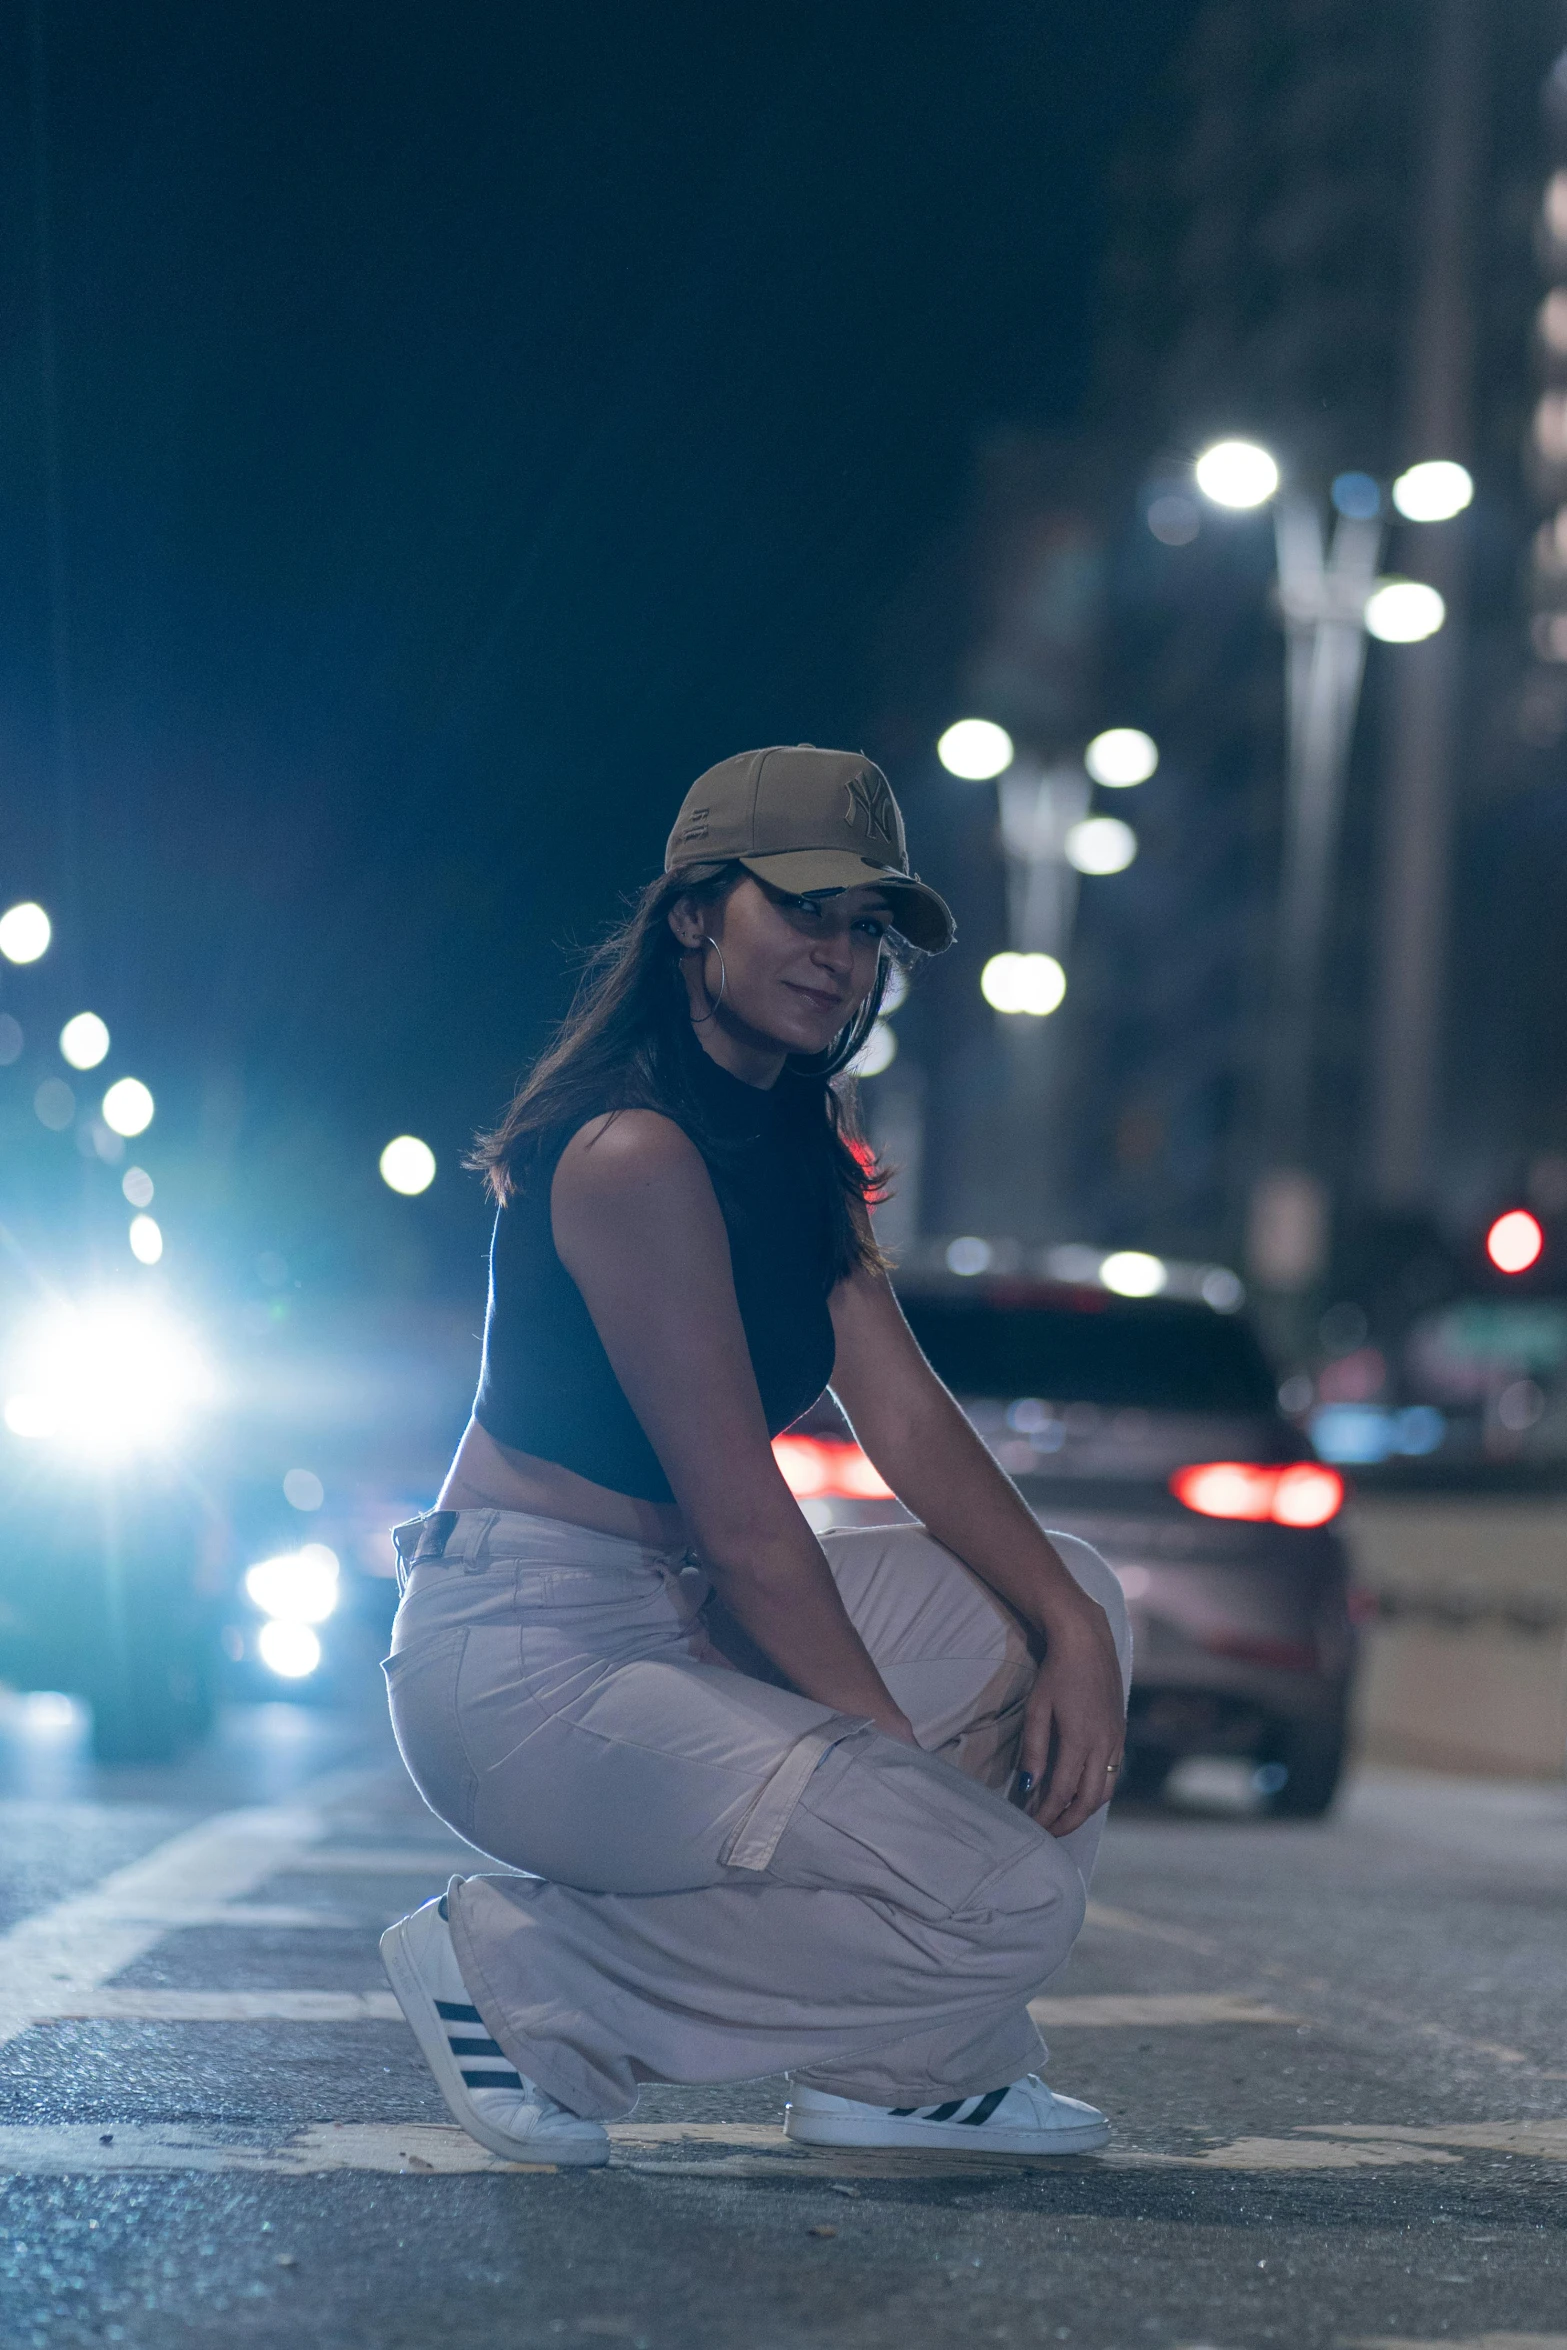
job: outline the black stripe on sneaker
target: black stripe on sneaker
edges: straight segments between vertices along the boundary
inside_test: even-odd
[[[933,2123],[945,2123],[958,2114],[966,2100],[960,2098],[943,2104],[926,2111],[920,2118]]]
[[[493,2057],[509,2062],[503,2049],[489,2037],[461,2037],[448,2033],[448,2044],[453,2054],[460,2057]]]
[[[919,2109],[915,2108],[897,2108],[888,2110],[895,2118],[907,2118],[915,2116]]]
[[[521,2091],[524,2083],[514,2070],[489,2070],[463,2069],[461,2075],[464,2084],[471,2088],[495,2088]]]
[[[445,2021],[478,2025],[482,2020],[478,2010],[473,2006],[437,2000],[435,2004],[438,2015]]]
[[[978,2100],[973,2110],[961,2116],[962,2126],[979,2126],[988,2122],[1008,2093],[1008,2087],[1004,2086],[986,2094]]]

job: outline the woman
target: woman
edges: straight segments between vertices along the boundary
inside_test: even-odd
[[[864,757],[802,746],[741,754],[700,778],[677,817],[662,877],[602,954],[576,1009],[478,1156],[499,1201],[479,1397],[434,1513],[397,1531],[408,1574],[387,1667],[398,1744],[425,1799],[459,1834],[526,1875],[467,1877],[386,1933],[388,1974],[454,2115],[479,2142],[512,2159],[595,2165],[644,2081],[699,2083],[789,2072],[788,2134],[806,2143],[1072,2154],[1106,2142],[1104,2116],[1047,2088],[1029,2069],[1044,2054],[1026,2003],[1070,1952],[1122,1742],[1129,1641],[1117,1583],[1086,1544],[1044,1534],[921,1356],[891,1291],[867,1214],[876,1179],[831,1082],[869,1033],[893,956],[950,944],[949,910],[908,868],[901,818],[884,776]],[[919,1523],[813,1535],[786,1487],[769,1445],[830,1383],[867,1454]]]

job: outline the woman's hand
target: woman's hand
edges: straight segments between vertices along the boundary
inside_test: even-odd
[[[1047,1651],[1027,1704],[1021,1743],[1019,1785],[1024,1807],[1047,1832],[1062,1837],[1084,1823],[1112,1794],[1124,1746],[1124,1710],[1121,1675],[1108,1619],[1099,1604],[1079,1593],[1076,1602],[1054,1610],[1046,1631]]]

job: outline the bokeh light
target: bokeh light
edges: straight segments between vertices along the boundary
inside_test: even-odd
[[[990,958],[983,967],[980,985],[985,1001],[1000,1013],[1041,1018],[1051,1015],[1064,999],[1067,984],[1064,969],[1055,957],[1040,953],[1020,954],[1006,951]]]
[[[126,1170],[121,1186],[122,1192],[128,1203],[139,1209],[148,1208],[154,1196],[155,1188],[152,1177],[140,1166],[133,1166]]]
[[[428,1145],[419,1138],[402,1134],[389,1142],[380,1154],[379,1169],[383,1181],[394,1191],[406,1196],[416,1196],[429,1188],[436,1174],[436,1160]]]
[[[163,1254],[164,1244],[161,1228],[155,1219],[147,1214],[138,1214],[132,1220],[128,1232],[129,1244],[133,1254],[142,1264],[150,1266],[159,1262]]]
[[[24,965],[36,961],[47,951],[52,935],[52,927],[46,911],[34,901],[24,901],[11,906],[0,918],[0,955],[15,964]]]
[[[337,1554],[324,1544],[310,1543],[295,1552],[272,1557],[249,1568],[244,1579],[247,1595],[264,1614],[292,1623],[317,1624],[327,1619],[338,1605],[340,1564]]]
[[[1159,753],[1154,740],[1139,728],[1118,727],[1105,730],[1091,740],[1084,753],[1084,765],[1094,782],[1110,788],[1124,788],[1140,784],[1150,778],[1158,767]]]
[[[269,1669],[283,1679],[303,1679],[318,1668],[322,1654],[320,1640],[310,1625],[285,1619],[270,1619],[261,1627],[257,1642],[259,1655]]]
[[[1167,1268],[1161,1259],[1149,1253],[1133,1250],[1111,1252],[1101,1261],[1098,1277],[1102,1284],[1116,1294],[1134,1298],[1154,1296],[1163,1291],[1168,1281]]]
[[[0,1013],[0,1066],[10,1066],[20,1057],[24,1048],[24,1035],[19,1023],[9,1013]]]
[[[1515,1275],[1527,1270],[1540,1258],[1544,1243],[1543,1229],[1537,1219],[1526,1210],[1516,1209],[1502,1214],[1492,1224],[1486,1236],[1486,1252],[1493,1265],[1504,1274]]]
[[[1013,762],[1014,744],[1006,729],[988,719],[970,718],[956,722],[944,731],[937,743],[938,758],[949,773],[963,780],[985,781],[1001,773]]]
[[[898,1052],[898,1040],[895,1032],[886,1020],[877,1019],[859,1052],[848,1065],[849,1072],[857,1077],[868,1078],[878,1075],[890,1067]]]
[[[134,1077],[125,1077],[110,1085],[101,1102],[101,1112],[104,1122],[113,1132],[128,1138],[141,1134],[152,1122],[155,1112],[154,1098],[146,1085]]]
[[[1150,533],[1163,544],[1175,547],[1188,545],[1198,537],[1200,530],[1200,514],[1195,502],[1189,497],[1178,494],[1163,494],[1152,499],[1147,509],[1146,520]]]
[[[60,1033],[59,1048],[63,1058],[74,1068],[84,1071],[98,1066],[106,1057],[110,1047],[110,1034],[104,1021],[93,1012],[82,1012],[69,1019]]]
[[[1440,630],[1445,620],[1445,602],[1438,590],[1426,583],[1391,577],[1380,582],[1370,594],[1364,608],[1365,625],[1372,636],[1387,643],[1411,643],[1423,641]]]
[[[1216,504],[1234,510],[1250,510],[1267,502],[1279,487],[1279,468],[1270,453],[1257,444],[1232,438],[1213,445],[1198,457],[1195,467],[1196,482],[1204,495]]]
[[[315,1472],[304,1468],[293,1468],[286,1473],[282,1481],[284,1496],[291,1507],[303,1513],[315,1512],[323,1506],[325,1495],[322,1480]]]
[[[1392,501],[1404,519],[1431,524],[1449,519],[1465,509],[1473,499],[1473,480],[1464,465],[1448,460],[1430,460],[1416,464],[1397,477],[1392,486]]]
[[[980,1236],[966,1235],[953,1239],[945,1253],[945,1261],[948,1269],[958,1277],[973,1278],[985,1272],[993,1262],[994,1251],[990,1242]]]
[[[48,1078],[40,1084],[34,1093],[34,1111],[40,1122],[51,1131],[62,1132],[71,1124],[75,1114],[75,1096],[70,1086],[60,1078]]]
[[[1374,520],[1381,510],[1382,492],[1379,483],[1367,473],[1352,470],[1338,475],[1331,484],[1330,497],[1335,510],[1351,520]]]
[[[1137,855],[1137,839],[1132,827],[1115,816],[1086,817],[1069,828],[1065,838],[1065,853],[1068,860],[1080,873],[1092,876],[1106,876],[1125,870]]]

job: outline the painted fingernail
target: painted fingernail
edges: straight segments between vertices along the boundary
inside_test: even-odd
[[[1033,1774],[1025,1771],[1019,1774],[1018,1782],[1019,1792],[1026,1794],[1031,1791],[1035,1783]]]

